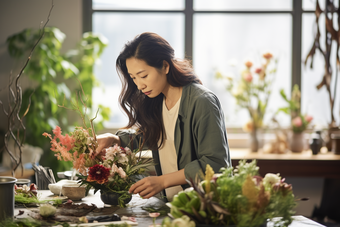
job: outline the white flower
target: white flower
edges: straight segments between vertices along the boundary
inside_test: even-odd
[[[124,170],[120,167],[119,167],[118,171],[117,171],[121,178],[125,178],[126,176],[126,174]]]
[[[111,176],[115,176],[114,175],[117,171],[118,173],[118,169],[117,165],[113,164],[112,163]]]
[[[189,217],[185,215],[184,215],[180,218],[174,219],[172,223],[172,226],[181,227],[195,227],[195,223],[192,221],[191,221]]]
[[[271,186],[275,184],[275,183],[279,183],[281,179],[282,178],[278,175],[280,174],[267,173],[264,178],[263,181],[264,185],[267,186]]]
[[[117,153],[121,151],[120,147],[117,144],[112,147],[110,147],[106,149],[106,153],[104,158],[107,160],[114,160],[114,156],[115,157]]]
[[[122,163],[123,164],[128,162],[128,157],[125,155],[127,154],[121,153],[118,159],[118,163]]]
[[[132,153],[133,152],[129,149],[131,148],[125,147],[124,149],[127,155],[131,155]]]

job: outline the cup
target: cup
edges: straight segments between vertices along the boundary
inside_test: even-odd
[[[14,185],[17,180],[16,178],[10,177],[0,177],[0,221],[2,221],[8,218],[13,218],[14,214],[14,206],[15,202],[14,195]]]

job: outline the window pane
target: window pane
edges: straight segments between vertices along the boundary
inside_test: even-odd
[[[280,107],[286,106],[286,104],[279,94],[279,89],[283,89],[290,95],[291,79],[291,15],[248,15],[244,14],[232,15],[225,15],[221,14],[205,15],[195,15],[194,20],[194,66],[197,73],[202,80],[204,85],[217,94],[221,101],[224,111],[226,119],[227,127],[242,127],[250,118],[247,111],[243,109],[238,110],[235,100],[225,88],[221,82],[213,79],[217,71],[220,71],[223,75],[238,76],[244,65],[245,60],[252,60],[255,64],[259,65],[258,58],[260,60],[262,51],[271,51],[279,60],[278,69],[266,113],[265,123],[269,123],[271,118],[276,110]],[[278,116],[280,120],[281,126],[288,126],[290,121],[289,117],[283,114]],[[235,67],[230,64],[234,61]]]
[[[102,63],[100,67],[95,67],[95,74],[106,90],[99,88],[93,88],[93,101],[95,105],[99,104],[103,104],[111,108],[112,114],[108,127],[121,127],[127,125],[127,118],[119,107],[118,99],[121,89],[121,83],[116,72],[115,61],[126,42],[131,40],[137,35],[144,32],[154,32],[165,38],[172,46],[175,50],[176,57],[184,58],[184,18],[183,14],[171,13],[164,14],[156,13],[151,14],[135,13],[93,13],[93,31],[102,34],[109,39],[109,45],[105,50],[101,58]]]
[[[122,10],[120,9],[127,10],[146,10],[144,9],[151,10],[183,10],[184,8],[184,0],[142,0],[144,1],[138,0],[93,0],[93,9],[107,9]]]
[[[302,66],[302,91],[301,95],[302,101],[302,111],[306,112],[312,115],[314,118],[313,122],[317,125],[327,127],[331,120],[330,103],[328,93],[324,85],[319,91],[316,87],[322,80],[325,67],[325,62],[323,57],[319,50],[316,50],[316,52],[313,63],[313,69],[310,68],[311,59],[308,60],[306,67]],[[315,16],[312,14],[304,14],[302,18],[302,59],[305,60],[314,42],[314,32],[316,31],[315,22]],[[333,42],[330,59],[331,59],[331,65],[334,73],[333,73],[331,85],[332,95],[334,94],[334,88],[336,67],[336,44]],[[321,34],[320,41],[321,50],[325,50],[325,18],[323,14],[319,17],[320,32]],[[335,100],[333,113],[336,120],[339,124],[339,91],[337,91],[337,97]],[[335,15],[334,21],[338,21]]]
[[[251,0],[194,0],[194,9],[197,10],[292,10],[292,0],[255,0],[257,1]]]

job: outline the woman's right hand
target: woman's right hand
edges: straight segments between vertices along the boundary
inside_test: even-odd
[[[104,149],[113,146],[114,144],[118,144],[120,147],[121,141],[120,143],[120,138],[118,136],[111,133],[104,133],[106,134],[101,134],[96,136],[98,144],[97,151],[97,152],[101,152]]]

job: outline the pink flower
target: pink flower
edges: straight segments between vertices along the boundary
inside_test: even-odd
[[[250,83],[252,81],[253,77],[251,73],[248,73],[244,75],[244,80]]]
[[[313,119],[313,117],[309,115],[307,115],[306,114],[305,119],[309,124]]]
[[[262,72],[262,68],[256,68],[255,71],[256,74],[260,74]]]
[[[302,126],[302,121],[300,117],[300,116],[297,117],[292,120],[292,122],[293,126],[298,127]]]
[[[119,167],[117,172],[119,172],[117,173],[121,176],[120,177],[124,179],[126,176],[126,174],[124,170],[120,167]]]

